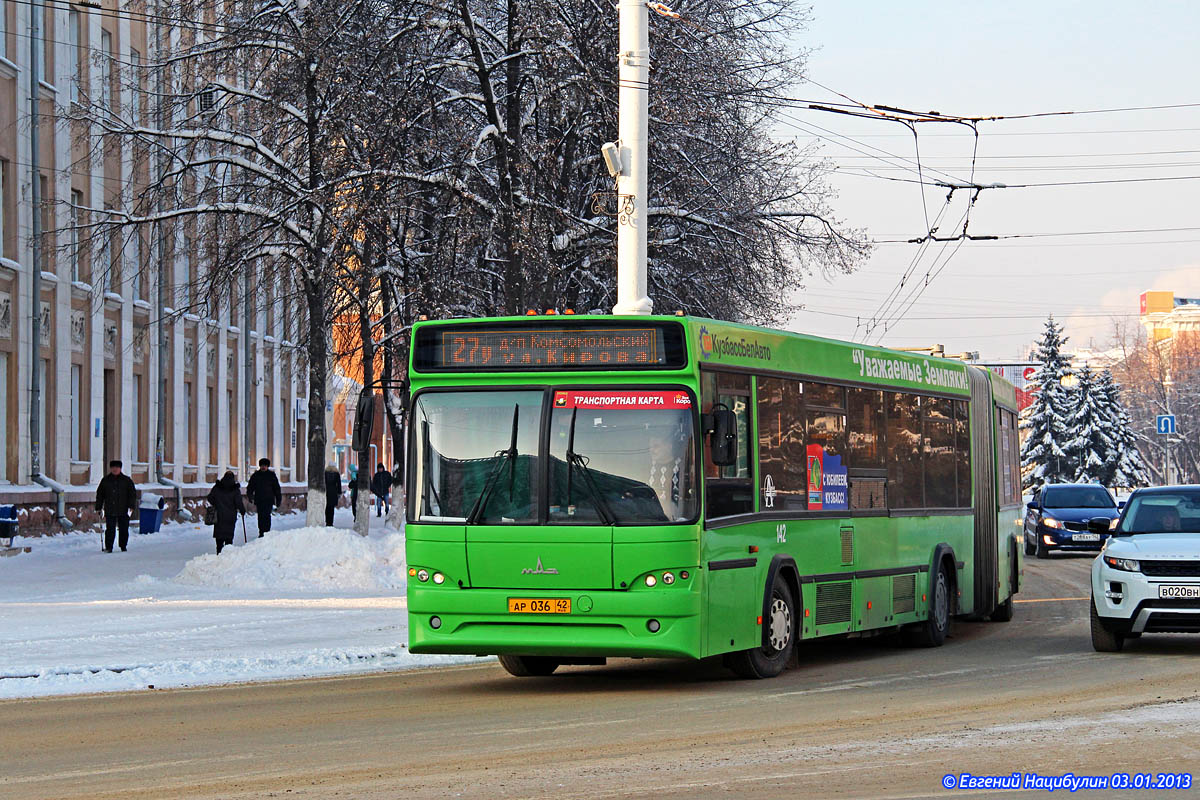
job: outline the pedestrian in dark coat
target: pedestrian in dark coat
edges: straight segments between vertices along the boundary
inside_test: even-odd
[[[334,512],[342,492],[341,477],[335,466],[331,465],[326,467],[325,476],[326,500],[326,527],[333,527]]]
[[[251,475],[246,488],[246,494],[257,509],[259,534],[260,538],[271,529],[271,516],[272,510],[280,505],[282,500],[281,488],[276,473],[270,469],[270,460],[262,457],[259,461],[259,469]]]
[[[207,497],[208,502],[215,512],[215,520],[213,530],[213,537],[216,541],[216,551],[219,555],[223,548],[233,542],[238,513],[245,515],[245,508],[242,498],[240,486],[233,471],[227,471],[221,479],[215,483]]]
[[[371,492],[376,498],[377,516],[381,516],[388,504],[389,498],[389,494],[392,483],[392,474],[388,471],[383,463],[377,465],[377,471],[372,478],[370,485]]]
[[[111,554],[116,536],[119,527],[119,547],[122,552],[126,551],[129,538],[129,523],[131,511],[137,507],[137,492],[135,484],[130,477],[121,473],[122,461],[114,460],[109,463],[109,474],[102,478],[97,489],[96,502],[96,510],[104,514],[106,525],[103,551]]]

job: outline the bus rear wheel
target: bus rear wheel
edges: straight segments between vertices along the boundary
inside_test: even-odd
[[[784,671],[794,649],[796,625],[795,601],[790,588],[786,582],[777,576],[772,586],[768,614],[763,620],[762,643],[760,647],[730,654],[729,663],[731,669],[740,677],[754,679],[775,677]]]
[[[498,659],[502,667],[513,676],[520,677],[532,677],[549,676],[560,666],[560,662],[550,657],[537,656],[499,655]]]

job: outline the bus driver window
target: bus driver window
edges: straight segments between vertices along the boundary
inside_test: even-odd
[[[749,406],[750,396],[750,379],[749,375],[704,370],[701,374],[701,413],[711,413],[714,405],[719,403],[733,411],[737,421],[737,462],[731,466],[720,467],[712,463],[709,438],[705,436],[704,459],[704,475],[706,483],[706,518],[711,519],[752,512],[754,489],[751,479],[750,460],[751,455]]]

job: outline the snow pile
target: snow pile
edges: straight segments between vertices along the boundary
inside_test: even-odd
[[[365,537],[344,529],[305,527],[287,531],[273,532],[242,547],[226,548],[220,555],[210,554],[192,558],[174,579],[177,583],[230,589],[308,591],[321,591],[402,592],[406,586],[406,570],[403,534],[392,532]]]

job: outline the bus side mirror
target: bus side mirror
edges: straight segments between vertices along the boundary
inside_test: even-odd
[[[730,466],[736,463],[737,457],[737,425],[736,414],[723,405],[719,404],[714,406],[711,416],[712,420],[712,425],[710,437],[710,453],[713,464],[717,466]]]

